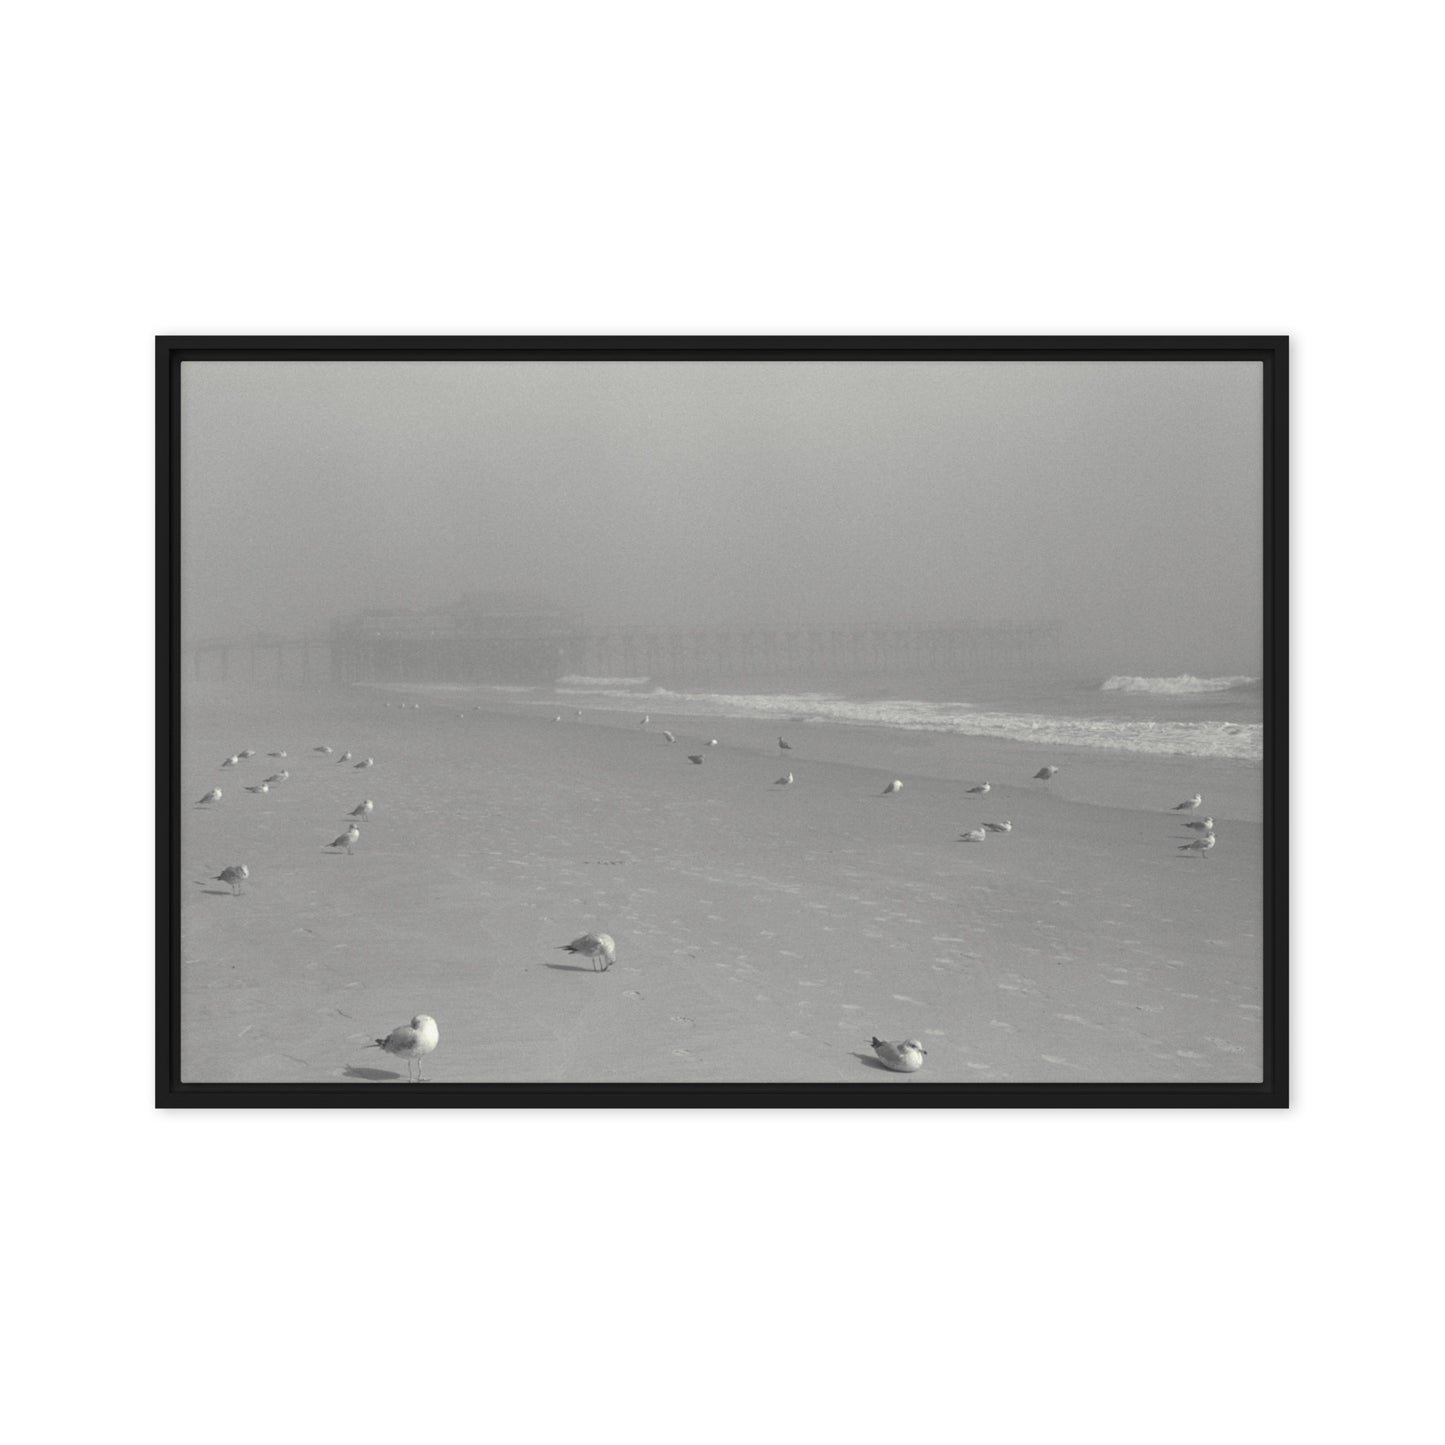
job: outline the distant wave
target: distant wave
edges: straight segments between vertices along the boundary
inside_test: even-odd
[[[894,698],[862,700],[829,693],[748,694],[681,691],[657,687],[641,694],[623,689],[598,688],[589,693],[591,708],[606,711],[633,711],[641,702],[657,713],[712,718],[729,717],[787,722],[803,721],[991,737],[1056,747],[1104,748],[1152,754],[1228,758],[1256,762],[1262,757],[1263,731],[1261,724],[1216,721],[1070,717],[977,708],[967,703]],[[559,693],[580,691],[558,687]]]
[[[1205,678],[1184,674],[1172,677],[1112,676],[1102,683],[1099,690],[1176,695],[1217,692],[1257,685],[1261,678],[1249,676],[1232,676]]]
[[[558,679],[556,686],[560,688],[578,688],[639,687],[644,685],[649,681],[649,677],[596,677],[577,675],[568,675]]]

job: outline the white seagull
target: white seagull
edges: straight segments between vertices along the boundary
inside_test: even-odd
[[[353,823],[344,834],[339,836],[325,847],[332,849],[338,849],[344,847],[350,856],[354,843],[360,839],[360,829]]]
[[[1013,826],[1011,820],[1006,820],[1002,822],[985,822],[983,826],[986,830],[996,833],[1007,833],[1011,831]]]
[[[350,750],[346,750],[337,760],[338,764],[347,762],[351,760],[353,755]]]
[[[1202,838],[1178,845],[1180,851],[1190,851],[1202,856],[1215,846],[1216,838],[1212,833]]]
[[[410,1062],[415,1060],[417,1064],[416,1081],[422,1081],[421,1060],[438,1046],[439,1034],[436,1022],[431,1016],[422,1014],[414,1017],[409,1024],[392,1030],[386,1037],[377,1039],[366,1047],[380,1047],[384,1052],[408,1060],[408,1082],[412,1081]]]
[[[367,769],[374,766],[374,758],[368,757],[362,761],[354,764],[355,769]]]
[[[231,886],[233,894],[240,893],[240,884],[249,877],[249,870],[245,864],[225,867],[213,880],[227,883]]]
[[[984,795],[991,791],[991,782],[984,782],[983,784],[972,787],[966,790],[968,794]]]
[[[355,818],[360,818],[364,819],[370,817],[374,808],[373,800],[366,799],[350,812],[349,816]]]
[[[1214,827],[1214,819],[1210,816],[1200,819],[1182,820],[1182,827],[1201,834],[1207,834],[1212,832]]]
[[[289,770],[284,770],[270,776],[263,781],[267,784],[283,782],[289,779]]]
[[[288,753],[284,750],[268,752],[267,756],[275,758],[286,758]]]
[[[265,794],[269,793],[269,782],[263,782],[255,786],[248,785],[245,791],[255,794]]]
[[[985,841],[987,836],[987,831],[985,827],[979,827],[960,835],[960,841],[977,842],[981,843]]]
[[[663,735],[668,743],[670,744],[676,741],[675,735],[670,731],[664,730]]]
[[[783,737],[779,736],[778,742],[780,750],[792,750],[792,745],[786,741]]]
[[[199,800],[195,806],[201,806],[210,804],[221,800],[223,795],[221,788],[213,788]]]
[[[223,769],[238,766],[240,759],[239,754],[228,757],[219,767]]]
[[[711,747],[715,747],[719,745],[719,741],[715,738],[709,740],[707,746]]]
[[[1060,770],[1058,765],[1046,765],[1032,776],[1037,780],[1049,780]]]
[[[555,723],[560,723],[562,720],[562,714],[558,714],[554,716],[553,721]]]
[[[869,1041],[879,1059],[889,1070],[908,1073],[915,1072],[922,1067],[924,1056],[927,1052],[918,1040],[912,1039],[900,1042],[887,1042],[874,1037]]]
[[[1202,796],[1196,792],[1196,794],[1173,807],[1172,811],[1192,811],[1198,808],[1202,802]]]
[[[616,951],[614,940],[606,933],[588,933],[558,948],[571,954],[588,957],[593,963],[595,972],[598,959],[603,960],[602,971],[606,971],[615,963]]]
[[[793,784],[794,780],[794,775],[790,770],[786,775],[775,780],[775,786],[785,786]]]
[[[644,715],[639,726],[646,727],[650,724],[650,715]]]
[[[883,795],[895,794],[900,792],[903,784],[901,780],[895,779],[888,784],[882,791]]]
[[[255,749],[246,749],[240,750],[237,756],[242,759],[248,759],[255,756]]]
[[[333,750],[330,746],[324,745],[320,745],[313,748],[313,751],[327,755],[331,755]],[[391,706],[388,702],[387,706]]]

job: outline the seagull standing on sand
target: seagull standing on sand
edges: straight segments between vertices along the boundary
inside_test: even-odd
[[[558,714],[554,716],[553,721],[555,723],[560,723],[562,720],[562,714]]]
[[[267,794],[269,791],[269,782],[264,782],[253,786],[248,785],[245,790],[249,793],[258,794]]]
[[[901,791],[902,785],[902,780],[895,779],[888,784],[882,791],[882,795],[888,795],[895,794]]]
[[[650,715],[644,715],[639,726],[646,727],[650,724]]]
[[[195,806],[201,806],[210,804],[221,800],[223,795],[221,788],[213,788],[199,800]]]
[[[786,775],[775,780],[775,786],[783,786],[792,785],[794,781],[794,775],[790,770]]]
[[[332,754],[333,750],[330,746],[324,745],[320,745],[313,748],[313,751],[327,755]],[[387,706],[391,706],[388,702]]]
[[[981,826],[960,835],[960,841],[980,843],[985,841],[987,836],[987,832],[986,828]]]
[[[1178,845],[1180,851],[1193,852],[1201,857],[1214,847],[1216,840],[1212,833],[1205,837]]]
[[[384,1052],[408,1060],[408,1082],[412,1081],[410,1062],[415,1059],[417,1065],[416,1081],[422,1081],[421,1060],[438,1046],[439,1034],[435,1020],[429,1015],[416,1015],[408,1025],[398,1027],[385,1037],[376,1039],[366,1047],[380,1047]]]
[[[238,766],[240,759],[239,753],[228,757],[220,766],[221,769],[232,768]]]
[[[288,753],[284,750],[280,750],[278,751],[270,751],[267,755],[274,758],[286,758]]]
[[[363,819],[369,818],[373,811],[374,805],[372,799],[366,799],[349,813],[350,817]]]
[[[598,959],[603,960],[601,971],[606,971],[615,963],[616,955],[615,943],[609,934],[601,933],[588,933],[565,945],[559,946],[560,951],[565,951],[570,954],[588,957],[593,963],[595,972]]]
[[[1201,819],[1182,820],[1182,827],[1201,834],[1207,834],[1212,833],[1214,826],[1214,819],[1210,816]]]
[[[719,741],[715,738],[710,739],[707,745],[709,747],[715,747],[719,745]]]
[[[779,735],[778,742],[780,750],[792,750],[792,745]]]
[[[267,784],[283,782],[289,779],[289,770],[284,770],[270,776],[263,781]]]
[[[350,856],[354,843],[360,839],[360,829],[353,823],[348,828],[347,832],[333,840],[326,848],[337,849],[344,847]]]
[[[1196,794],[1173,807],[1172,811],[1192,811],[1198,808],[1202,802],[1202,795]]]
[[[984,795],[991,791],[991,782],[984,782],[983,784],[972,787],[966,790],[968,794]]]
[[[676,741],[675,735],[670,731],[664,730],[663,735],[668,743],[670,744]]]
[[[354,764],[355,769],[367,769],[374,766],[374,758],[368,757],[362,761]]]
[[[694,764],[701,765],[704,760],[703,754],[694,754],[692,755],[688,755],[688,761]]]
[[[240,886],[249,876],[249,870],[245,864],[225,867],[213,881],[219,881],[230,884],[233,894],[239,894]]]
[[[1046,765],[1033,775],[1035,780],[1041,780],[1048,781],[1061,769],[1056,765]]]
[[[240,759],[248,759],[255,756],[255,750],[247,748],[240,751],[237,755]]]
[[[337,760],[338,764],[347,762],[351,760],[353,755],[350,750],[346,750]]]
[[[924,1056],[927,1052],[918,1040],[912,1039],[900,1042],[886,1042],[874,1037],[869,1041],[879,1059],[889,1070],[908,1073],[917,1072],[922,1066]]]
[[[990,832],[1006,834],[1010,832],[1013,826],[1011,820],[1006,820],[1002,822],[984,822],[983,827]]]

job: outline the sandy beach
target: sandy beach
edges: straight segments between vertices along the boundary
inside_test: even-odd
[[[819,725],[791,728],[792,753],[779,752],[776,727],[753,721],[583,716],[522,704],[464,708],[433,698],[406,710],[385,690],[186,689],[183,715],[183,1080],[405,1083],[405,1066],[365,1045],[421,1012],[437,1019],[441,1044],[425,1061],[426,1078],[444,1081],[818,1081],[917,1089],[938,1081],[1258,1081],[1261,1073],[1262,884],[1259,768],[1230,762],[1046,750],[1008,742]],[[1169,806],[1202,790],[1220,842],[1206,859],[1177,851],[1190,838]],[[927,1064],[913,1076],[886,1072],[868,1047],[872,1035],[922,1040]],[[617,966],[602,974],[558,947],[592,929],[617,939]],[[327,848],[365,797],[376,802],[352,854]],[[976,845],[958,839],[985,819],[1015,826]],[[216,875],[243,861],[251,872],[238,897]],[[284,767],[291,776],[262,795],[244,790]],[[345,749],[376,764],[363,772],[335,761]],[[1031,781],[1045,761],[1065,764],[1050,784]],[[210,808],[191,805],[214,785],[225,795]],[[257,754],[222,772],[221,761],[247,747]],[[965,792],[982,778],[994,784],[983,799]]]

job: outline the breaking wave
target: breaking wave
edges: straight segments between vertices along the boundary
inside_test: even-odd
[[[1185,674],[1171,677],[1112,676],[1102,683],[1099,690],[1174,695],[1218,692],[1254,686],[1260,682],[1261,678],[1250,676],[1233,676],[1205,678]]]

